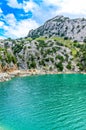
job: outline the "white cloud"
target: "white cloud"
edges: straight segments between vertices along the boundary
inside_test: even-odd
[[[35,20],[27,19],[19,21],[18,22],[13,14],[8,14],[5,18],[5,22],[6,20],[8,25],[4,25],[3,28],[5,32],[5,36],[8,37],[16,38],[23,37],[27,36],[27,35],[29,31],[29,30],[34,29],[38,27],[38,25]]]
[[[23,8],[25,12],[31,11],[32,12],[40,7],[36,4],[36,3],[31,0],[29,1],[24,1],[23,4]]]
[[[59,6],[60,3],[61,5],[62,0],[43,0],[44,3],[49,6],[50,5],[55,6]]]
[[[18,3],[18,1],[16,0],[7,0],[7,5],[13,8],[23,9],[27,14],[28,11],[32,11],[37,8],[38,8],[38,5],[32,0],[26,1],[22,0],[24,1],[22,3]]]
[[[2,9],[0,7],[0,14],[3,13]]]
[[[16,19],[14,15],[15,14],[9,14],[4,17],[6,19],[4,20],[8,22],[7,23],[11,26],[15,26],[16,24]]]
[[[3,27],[4,23],[5,22],[0,21],[0,27]]]
[[[6,28],[6,32],[5,35],[8,36],[16,38],[23,37],[27,36],[27,35],[30,29],[31,31],[32,27],[33,29],[39,26],[38,25],[34,20],[23,20],[21,21],[15,24],[17,25],[15,27],[11,26],[6,26],[5,30]]]
[[[7,0],[8,4],[7,2],[7,5],[13,8],[22,8],[22,4],[20,2],[19,4],[17,0]]]
[[[40,16],[40,18],[42,14],[45,13],[44,15],[47,16],[49,15],[50,17],[50,13],[52,13],[54,16],[60,14],[79,15],[79,14],[81,15],[85,15],[86,17],[86,0],[43,0],[43,1],[40,6],[33,1],[34,0],[29,0],[27,1],[23,0],[23,1],[22,3],[18,3],[18,1],[16,0],[6,0],[9,2],[7,3],[10,7],[23,9],[26,13],[29,11],[31,11],[33,14],[33,16],[41,14]],[[47,9],[50,7],[48,6],[53,6],[51,9],[51,11],[49,10],[51,12],[47,12]],[[53,8],[54,7],[56,8]]]
[[[86,0],[44,0],[42,1],[46,4],[44,5],[49,5],[47,6],[52,5],[58,8],[57,9],[53,11],[56,11],[53,13],[59,15],[57,14],[62,14],[77,15],[82,15],[86,16]]]
[[[8,2],[8,4],[10,7],[17,8],[17,7],[24,10],[25,13],[28,13],[30,10],[32,13],[32,19],[34,19],[38,21],[43,22],[49,18],[51,18],[52,15],[53,17],[53,12],[52,14],[53,10],[54,9],[50,10],[46,9],[49,7],[46,7],[45,6],[43,1],[40,5],[40,6],[35,2],[33,0],[29,0],[27,1],[23,0],[23,1],[20,5],[17,0],[12,1],[14,0],[7,0]],[[50,2],[52,4],[53,3],[54,5],[56,0],[54,0]],[[48,2],[47,1],[47,6],[48,6]]]
[[[59,10],[59,12],[64,13],[77,14],[85,14],[86,16],[86,0],[69,0],[71,1],[68,0],[64,0],[61,4],[61,10]]]
[[[23,9],[26,14],[28,14],[29,11],[33,12],[32,13],[32,17],[33,18],[29,19],[30,18],[18,21],[17,20],[14,15],[15,14],[9,14],[5,16],[4,17],[4,21],[8,24],[6,25],[2,22],[0,22],[0,27],[4,27],[3,28],[5,31],[5,36],[7,37],[11,37],[15,38],[19,37],[23,37],[27,35],[29,30],[38,27],[39,24],[37,23],[42,23],[47,20],[55,16],[60,14],[61,15],[75,16],[78,17],[78,16],[83,17],[83,16],[86,17],[86,0],[43,0],[41,4],[40,5],[40,6],[32,0],[28,0],[28,1],[23,0],[23,2],[22,3],[18,3],[18,0],[7,0],[8,3],[7,3],[10,7],[14,8]],[[3,13],[1,9],[0,8],[0,13]]]

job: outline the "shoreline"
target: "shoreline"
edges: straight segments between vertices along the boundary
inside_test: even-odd
[[[12,79],[13,78],[18,77],[22,77],[34,75],[39,75],[52,74],[86,74],[86,72],[75,72],[71,71],[63,72],[52,71],[40,70],[33,69],[29,70],[16,70],[9,72],[0,72],[0,82],[8,81]]]

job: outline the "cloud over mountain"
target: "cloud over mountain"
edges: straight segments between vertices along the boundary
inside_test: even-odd
[[[0,2],[1,7],[0,10],[0,36],[7,37],[9,36],[14,38],[21,37],[26,35],[30,29],[33,29],[44,23],[44,21],[53,17],[60,14],[61,15],[68,16],[73,18],[78,17],[86,17],[86,9],[85,4],[86,6],[86,1],[84,0],[83,1],[81,0],[78,1],[78,0],[75,1],[75,0],[41,0],[38,1],[34,0],[2,0],[4,1]],[[9,15],[9,19],[8,17]]]

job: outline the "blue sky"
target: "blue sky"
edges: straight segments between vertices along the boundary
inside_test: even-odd
[[[62,15],[67,16],[73,18],[82,17],[86,17],[86,0],[0,0],[0,38],[9,38],[7,37],[15,38],[24,37],[28,35],[29,30],[34,29],[41,25],[47,20],[51,18],[56,16],[57,15]]]

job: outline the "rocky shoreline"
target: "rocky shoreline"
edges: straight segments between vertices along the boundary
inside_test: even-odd
[[[17,76],[21,77],[33,75],[38,75],[51,74],[73,74],[71,73],[76,74],[79,72],[69,72],[71,71],[67,72],[62,72],[50,71],[40,70],[32,69],[30,70],[16,70],[9,72],[1,72],[0,75],[0,82],[2,82],[10,80],[15,77],[19,77]],[[81,74],[86,74],[86,73],[82,72],[78,73]]]
[[[33,69],[29,70],[16,70],[9,72],[1,72],[0,75],[0,82],[2,82],[10,80],[15,77],[19,77],[17,76],[21,77],[33,75],[37,75],[50,74],[56,74],[56,72],[45,71]]]

